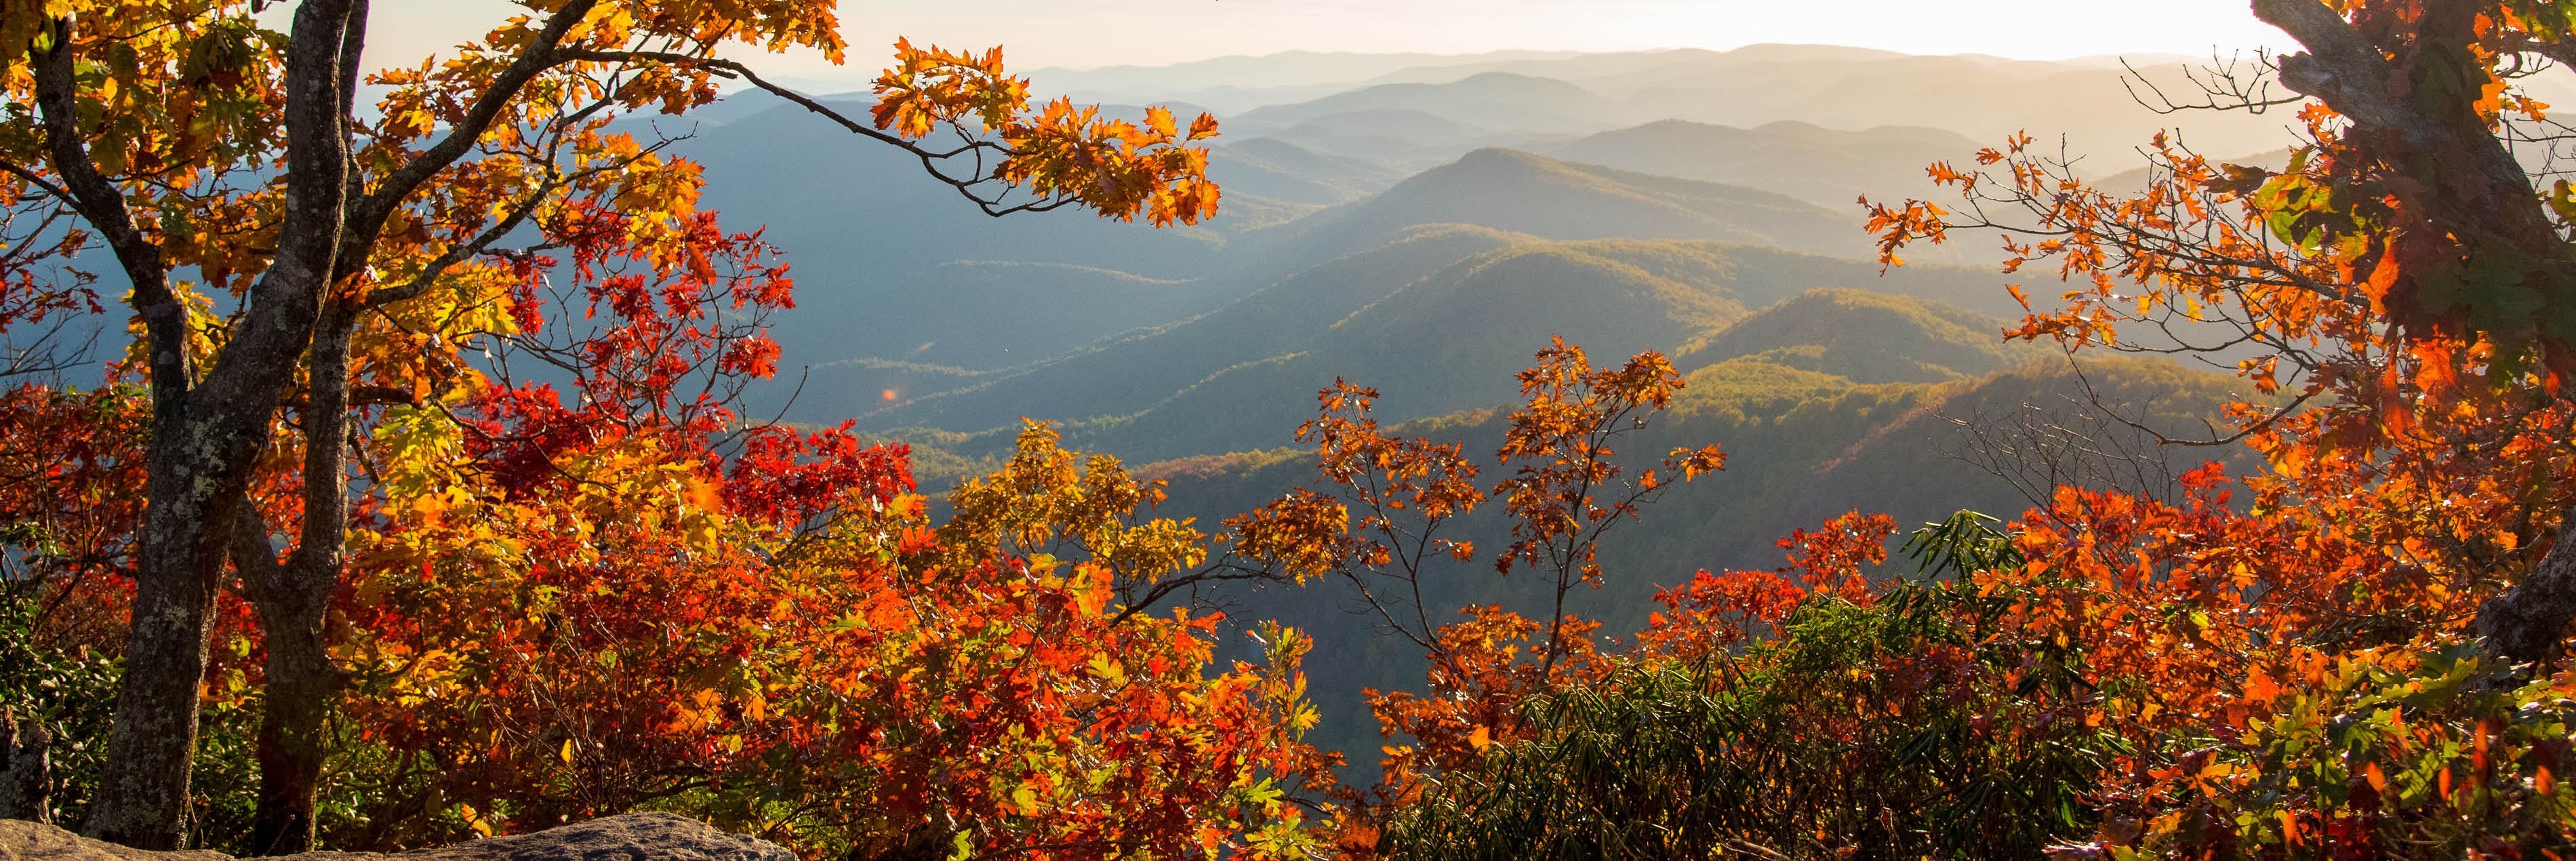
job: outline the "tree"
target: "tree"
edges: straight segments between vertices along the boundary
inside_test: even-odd
[[[2016,527],[2022,570],[1970,572],[1980,589],[2021,594],[2005,617],[2034,641],[2081,644],[2098,697],[2091,716],[2131,745],[2099,778],[2101,833],[2072,852],[2124,858],[2286,853],[2295,857],[2545,857],[2569,846],[2569,792],[2554,779],[2569,740],[2563,648],[2576,607],[2576,440],[2568,397],[2576,199],[2547,164],[2569,130],[2518,85],[2568,62],[2566,3],[2255,0],[2253,10],[2307,49],[2263,62],[2258,76],[2216,75],[2197,108],[2264,110],[2297,103],[2304,134],[2283,171],[2212,162],[2164,135],[2147,151],[2154,171],[2144,193],[2122,197],[2092,188],[2025,134],[1978,155],[1978,169],[1931,166],[1931,177],[1962,192],[1962,214],[1917,200],[1870,209],[1888,264],[1906,244],[1966,229],[2004,231],[2007,269],[2047,262],[2075,286],[2054,303],[2022,299],[2032,312],[2009,336],[2053,339],[2065,347],[2194,355],[2234,369],[2275,400],[2236,404],[2234,434],[2179,443],[2247,443],[2267,461],[2260,473],[2231,479],[2213,465],[2183,475],[2184,499],[2164,501],[2064,487]],[[2314,100],[2271,97],[2274,83]]]
[[[312,739],[344,676],[329,658],[325,617],[347,562],[351,417],[360,408],[421,395],[440,381],[393,374],[392,386],[352,386],[352,367],[429,372],[459,367],[453,337],[392,324],[404,310],[463,289],[489,289],[492,270],[562,238],[590,211],[628,212],[627,233],[663,266],[705,266],[689,254],[698,171],[606,126],[612,115],[651,108],[674,114],[715,99],[718,79],[736,78],[798,101],[864,137],[904,148],[990,213],[1082,206],[1114,218],[1188,223],[1214,211],[1218,190],[1204,180],[1205,152],[1184,144],[1215,133],[1205,116],[1184,130],[1159,109],[1140,127],[1059,102],[1033,110],[1024,82],[1003,75],[999,50],[977,57],[897,43],[897,65],[876,82],[881,101],[866,123],[838,116],[716,55],[728,45],[818,49],[837,62],[844,49],[830,0],[540,0],[449,60],[362,74],[366,0],[299,2],[286,34],[263,29],[243,0],[49,0],[0,10],[10,107],[0,130],[4,199],[42,241],[11,246],[5,308],[63,306],[80,296],[34,272],[95,240],[114,256],[143,333],[127,367],[147,384],[152,411],[144,512],[134,543],[135,599],[107,771],[86,832],[132,846],[167,850],[181,841],[210,618],[230,561],[261,616],[267,664],[258,849],[290,853],[310,846],[319,752]],[[292,450],[294,502],[275,523],[244,500],[281,452]],[[390,88],[369,117],[355,103],[362,81]],[[954,147],[921,143],[944,128],[960,134]],[[232,294],[231,311],[218,314],[212,291]]]
[[[1210,537],[1148,511],[1158,489],[1129,479],[1115,460],[1063,451],[1045,426],[1032,425],[1000,471],[956,488],[946,523],[933,522],[897,445],[862,446],[841,428],[809,432],[739,424],[722,392],[771,370],[763,314],[785,306],[786,286],[755,236],[699,233],[706,269],[656,267],[614,213],[591,213],[570,252],[570,280],[521,278],[523,328],[483,332],[501,370],[533,362],[576,370],[567,391],[501,376],[447,401],[391,410],[367,444],[385,493],[371,506],[342,606],[355,628],[340,645],[358,679],[343,748],[372,766],[354,775],[362,825],[335,836],[341,846],[395,846],[546,826],[656,803],[822,855],[857,857],[1024,853],[1081,858],[1196,850],[1258,858],[1292,854],[1306,842],[1292,791],[1322,777],[1325,760],[1299,739],[1315,719],[1297,666],[1307,642],[1293,630],[1264,630],[1263,663],[1218,664],[1215,614],[1153,607],[1165,578],[1200,575]]]
[[[2219,78],[2199,107],[2262,110],[2300,102],[2271,96],[2271,82],[2313,99],[2299,107],[2305,133],[2286,171],[2214,163],[2161,135],[2150,153],[2156,175],[2144,194],[2123,198],[2090,188],[2025,135],[1979,155],[1975,171],[1933,165],[1932,178],[1962,190],[1967,210],[1957,215],[1925,201],[1871,207],[1886,263],[1909,241],[1943,241],[1950,230],[2003,228],[2008,269],[2049,261],[2078,286],[2058,304],[2040,303],[2014,335],[2088,347],[2210,355],[2249,347],[2263,354],[2233,364],[2262,390],[2294,390],[2286,405],[2245,406],[2238,435],[2266,452],[2297,489],[2321,501],[2363,486],[2383,489],[2381,545],[2426,548],[2413,562],[2447,576],[2509,584],[2478,608],[2475,629],[2489,655],[2508,662],[2555,662],[2576,612],[2576,519],[2567,507],[2572,408],[2562,391],[2576,365],[2576,192],[2544,165],[2568,130],[2516,84],[2576,60],[2568,5],[2530,0],[2254,0],[2253,14],[2294,37],[2307,50],[2265,60],[2261,76]]]
[[[1886,561],[1892,519],[1853,513],[1783,541],[1790,565],[1775,571],[1699,572],[1689,584],[1663,591],[1635,650],[1601,657],[1607,670],[1591,679],[1538,692],[1519,703],[1527,740],[1483,747],[1469,766],[1439,775],[1416,802],[1390,814],[1380,853],[1393,858],[1651,857],[2033,857],[2094,824],[2085,796],[2118,738],[2086,720],[2082,649],[2032,649],[2005,623],[2014,593],[1931,579],[1930,574],[2018,568],[2013,541],[1967,513],[1917,532],[1906,548],[1925,564],[1917,575],[1869,582],[1863,571]]]
[[[1364,691],[1383,737],[1410,736],[1414,743],[1386,746],[1376,804],[1408,804],[1427,778],[1448,770],[1473,768],[1482,749],[1529,735],[1518,709],[1528,697],[1581,684],[1605,670],[1592,634],[1600,624],[1566,612],[1567,597],[1576,587],[1598,586],[1607,575],[1597,561],[1602,540],[1675,487],[1723,467],[1724,456],[1715,445],[1674,448],[1647,467],[1619,455],[1686,383],[1664,356],[1650,351],[1597,370],[1581,348],[1558,338],[1518,375],[1524,401],[1508,415],[1493,462],[1512,475],[1488,487],[1478,486],[1479,464],[1464,454],[1464,445],[1390,435],[1371,414],[1378,392],[1343,380],[1318,394],[1318,416],[1299,426],[1297,439],[1316,445],[1317,471],[1330,486],[1324,492],[1301,487],[1226,523],[1245,568],[1295,582],[1326,576],[1352,585],[1380,629],[1423,649],[1427,691]],[[1476,542],[1458,537],[1480,526],[1494,526],[1507,539],[1489,563],[1500,577],[1526,568],[1540,579],[1550,613],[1542,623],[1498,604],[1463,606],[1460,621],[1435,624],[1424,586],[1448,564],[1475,561]],[[1373,814],[1355,793],[1342,821],[1344,843],[1367,842]],[[1487,501],[1500,501],[1500,517],[1480,523],[1469,518]]]

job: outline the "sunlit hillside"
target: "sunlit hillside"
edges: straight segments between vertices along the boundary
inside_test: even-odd
[[[1119,0],[51,0],[0,5],[0,857],[0,861],[929,861],[1588,859],[2563,859],[2576,857],[2576,435],[2576,124],[2576,4],[2543,0],[1977,0],[1970,2]]]

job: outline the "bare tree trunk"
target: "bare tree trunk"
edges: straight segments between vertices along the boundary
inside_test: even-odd
[[[211,612],[212,580],[189,576],[184,565],[138,571],[126,672],[121,680],[119,720],[111,731],[111,749],[154,763],[180,762],[174,784],[168,768],[121,769],[112,764],[103,775],[91,818],[93,832],[146,848],[174,848],[182,830],[186,792],[185,762],[196,731],[196,697],[204,660],[206,616]],[[131,303],[145,324],[153,400],[156,450],[182,435],[184,406],[193,370],[185,348],[186,310],[170,291],[169,268],[159,250],[138,230],[120,192],[91,162],[80,127],[75,58],[68,42],[72,22],[58,18],[53,50],[33,59],[38,106],[46,126],[48,155],[82,213],[114,251],[132,286]],[[148,526],[140,539],[159,556],[179,556],[185,551],[165,528],[158,535]],[[156,472],[145,493],[152,500],[179,486]],[[172,507],[155,502],[147,512],[169,521]],[[123,718],[128,701],[137,705],[133,719]]]
[[[252,851],[262,855],[294,854],[313,850],[317,823],[315,813],[325,759],[324,728],[347,675],[329,659],[326,629],[330,604],[339,584],[345,556],[347,399],[349,316],[342,307],[325,306],[308,364],[309,395],[301,414],[306,449],[302,475],[303,516],[297,548],[285,565],[277,564],[266,526],[247,507],[238,515],[233,557],[262,620],[266,648],[263,721],[256,748],[261,784],[251,837]]]
[[[51,807],[50,734],[34,716],[17,721],[7,709],[0,709],[0,819],[16,819],[48,824],[52,821]]]
[[[167,393],[155,354],[155,436],[148,456],[147,509],[137,545],[136,595],[123,676],[99,792],[83,830],[92,837],[144,849],[177,849],[185,838],[198,709],[213,608],[252,465],[267,446],[282,390],[303,357],[340,245],[347,189],[348,143],[338,94],[350,0],[308,0],[297,9],[286,61],[287,190],[276,258],[252,289],[242,322],[201,384]]]
[[[2570,619],[2576,619],[2576,507],[2564,513],[2557,539],[2542,560],[2509,591],[2482,604],[2474,627],[2488,656],[2510,663],[2544,663],[2556,661],[2564,644]]]
[[[233,556],[262,619],[266,652],[262,727],[255,746],[261,781],[249,845],[256,855],[288,855],[315,850],[318,800],[327,752],[325,729],[349,675],[332,662],[328,650],[328,613],[341,579],[346,547],[349,346],[355,321],[354,303],[337,294],[366,262],[368,239],[344,233],[335,252],[328,297],[319,308],[314,340],[306,364],[308,393],[299,415],[305,448],[301,489],[303,516],[296,549],[284,566],[277,565],[266,530],[254,511],[244,510]],[[341,40],[338,87],[340,116],[352,116],[369,0],[351,0]]]
[[[238,505],[249,456],[226,457],[242,446],[239,436],[186,415],[181,405],[156,405],[156,436],[151,448],[145,527],[138,543],[136,589],[120,686],[100,788],[83,829],[92,837],[137,848],[165,851],[180,848],[186,830],[192,757],[199,728],[199,698],[211,632],[211,617],[228,550],[198,525],[217,517],[229,521]]]
[[[2404,207],[2449,233],[2460,256],[2510,260],[2563,261],[2566,250],[2538,197],[2532,178],[2469,103],[2456,99],[2421,100],[2410,97],[2404,75],[2435,76],[2473,64],[2479,5],[2460,2],[2429,3],[2414,24],[2414,33],[2373,36],[2351,25],[2340,10],[2320,0],[2250,0],[2254,15],[2293,36],[2308,52],[2285,54],[2279,60],[2280,81],[2291,90],[2319,99],[2353,123],[2346,140],[2376,141],[2371,150],[2393,173],[2443,177],[2444,181],[2395,189]],[[2576,620],[2576,531],[2576,517],[2569,517],[2545,559],[2507,593],[2483,604],[2474,627],[2488,656],[2515,663],[2555,661],[2570,620]],[[2576,292],[2576,273],[2562,262],[2543,270],[2556,296]],[[2374,39],[2412,38],[2402,67]],[[2538,46],[2563,56],[2564,45]]]
[[[271,625],[270,614],[262,613],[267,647],[263,721],[255,751],[261,779],[250,844],[252,855],[282,855],[313,851],[316,834],[316,809],[326,752],[322,731],[347,676],[328,660],[319,612],[300,620],[275,619],[286,625]]]
[[[146,324],[153,383],[154,437],[148,457],[147,510],[136,540],[136,595],[126,665],[98,796],[83,827],[89,835],[138,848],[173,849],[182,842],[212,606],[234,544],[239,543],[250,469],[270,443],[281,394],[325,321],[322,340],[338,344],[321,377],[345,387],[348,307],[325,312],[322,301],[344,274],[362,271],[377,234],[409,195],[468,152],[528,83],[568,57],[559,46],[600,0],[568,0],[552,13],[536,41],[496,77],[440,141],[366,187],[351,188],[349,114],[355,94],[368,0],[302,0],[285,50],[285,191],[276,254],[247,297],[246,310],[200,383],[186,354],[187,312],[172,293],[161,251],[136,228],[121,192],[97,171],[81,131],[69,39],[38,62],[38,95],[53,163],[82,214],[116,252],[134,285],[132,303]],[[275,848],[311,844],[314,789],[318,789],[322,725],[343,681],[328,659],[323,624],[345,548],[345,389],[334,388],[335,406],[308,405],[307,425],[329,425],[324,452],[307,465],[307,524],[285,571],[266,577],[281,613],[261,610],[271,633],[269,713],[263,731],[262,841]],[[253,566],[279,568],[262,528]],[[52,26],[69,35],[72,21],[58,18]]]

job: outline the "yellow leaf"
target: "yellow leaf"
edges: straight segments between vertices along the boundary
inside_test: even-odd
[[[690,476],[686,481],[687,494],[691,505],[702,511],[714,512],[719,510],[722,504],[719,487],[715,483]]]

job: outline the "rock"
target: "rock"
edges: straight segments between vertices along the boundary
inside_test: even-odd
[[[40,722],[31,717],[22,721],[14,720],[8,709],[0,708],[0,819],[18,819],[44,823],[52,822],[49,801],[50,779],[49,752],[50,734]]]
[[[697,820],[668,813],[636,813],[598,819],[527,834],[483,839],[441,848],[410,851],[388,857],[385,861],[797,861],[796,855],[782,847],[755,838],[725,833]]]
[[[480,839],[456,845],[391,854],[318,852],[283,857],[274,861],[797,861],[796,855],[780,846],[754,838],[728,834],[696,820],[668,813],[638,813],[603,818],[528,834]],[[59,828],[31,822],[0,820],[0,861],[234,861],[230,856],[210,851],[149,852],[84,838]]]
[[[55,826],[20,820],[0,820],[0,861],[232,861],[229,856],[209,851],[158,852],[132,849],[121,845],[85,838]]]

